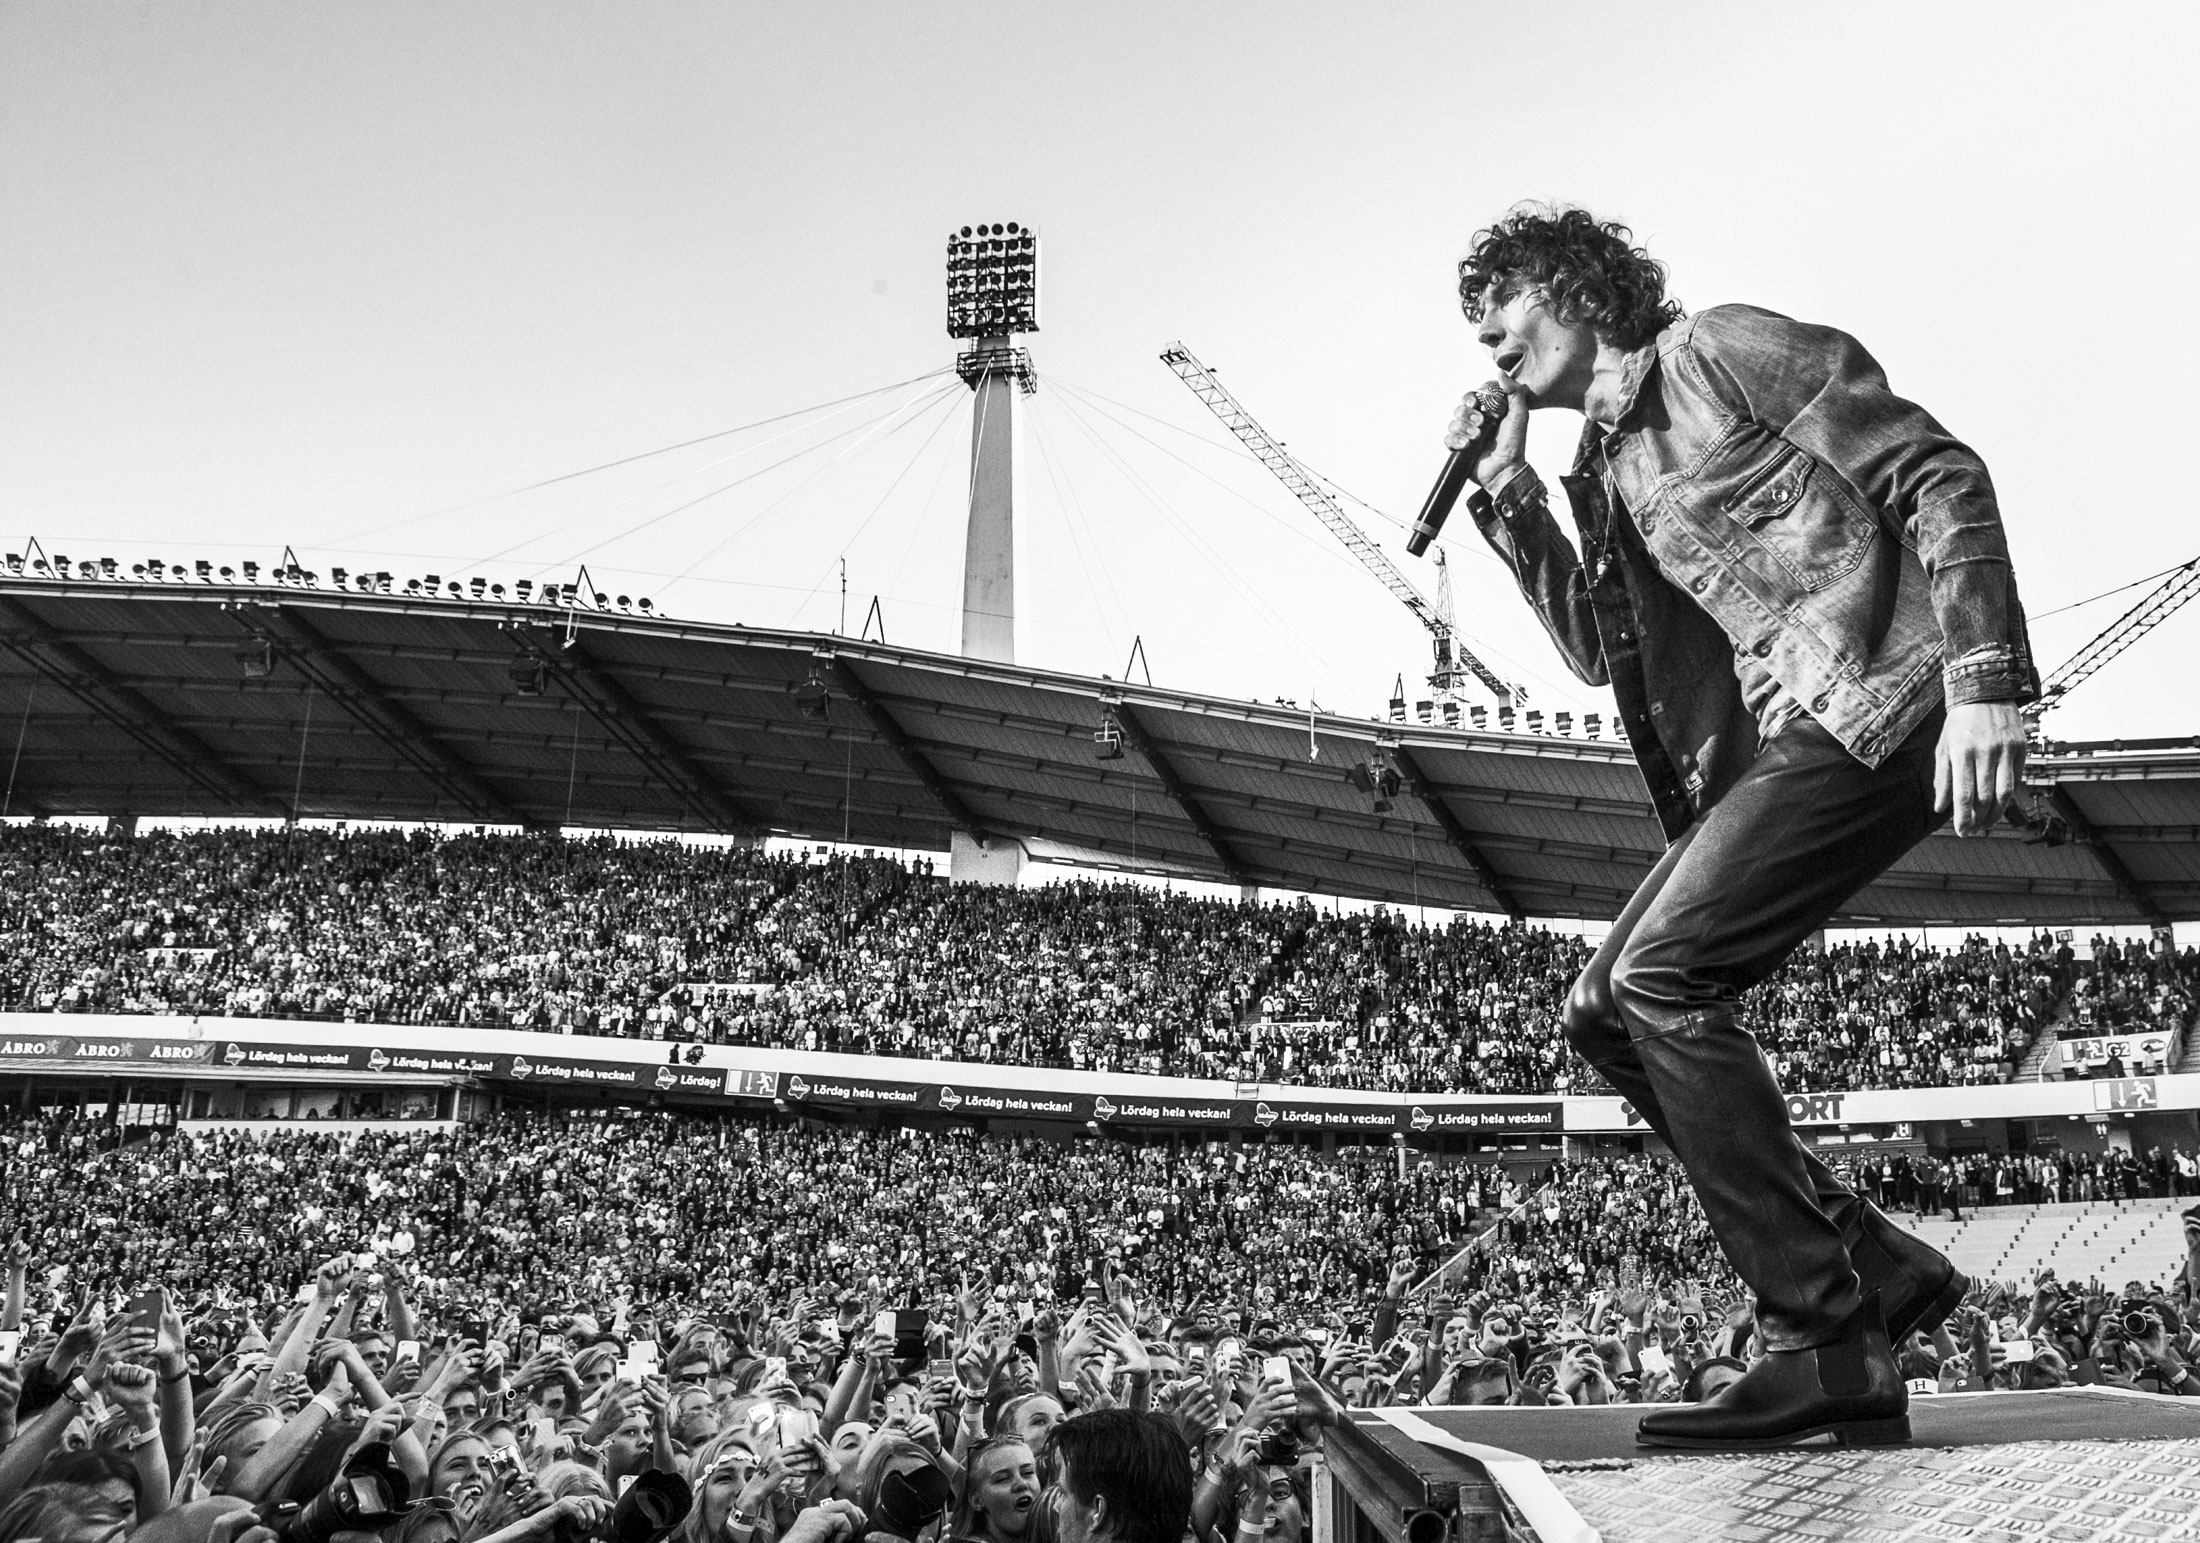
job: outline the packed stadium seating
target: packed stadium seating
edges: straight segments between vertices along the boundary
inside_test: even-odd
[[[1038,1493],[1033,1454],[1083,1422],[1136,1421],[1213,1478],[1201,1491],[1210,1522],[1307,1503],[1296,1450],[1349,1406],[1433,1400],[1548,1405],[1697,1397],[1697,1372],[1749,1353],[1748,1310],[1675,1166],[1649,1157],[1554,1165],[1524,1186],[1494,1165],[1399,1163],[1388,1148],[1349,1148],[1326,1160],[1295,1144],[1011,1140],[974,1134],[598,1109],[377,1132],[186,1129],[127,1144],[114,1125],[55,1115],[0,1126],[0,1187],[11,1199],[7,1328],[22,1342],[0,1360],[0,1540],[200,1539],[229,1506],[310,1506],[342,1471],[353,1535],[379,1532],[392,1543],[464,1543],[473,1538],[660,1538],[691,1514],[685,1543],[763,1537],[831,1543],[836,1506],[891,1520],[908,1496],[879,1475],[936,1472],[922,1522],[950,1504],[1015,1520]],[[2146,1295],[2086,1294],[2024,1320],[2030,1283],[1984,1293],[1937,1335],[1901,1347],[1906,1369],[1948,1387],[2052,1387],[2081,1363],[2118,1385],[2175,1393],[2200,1342],[2188,1324],[2200,1222],[2180,1231],[2160,1199],[2073,1208],[2069,1228],[2107,1233],[2147,1215],[2146,1253],[2101,1254]],[[433,1503],[385,1526],[358,1474],[390,1474]],[[626,1480],[665,1500],[654,1520],[610,1521]],[[1989,1341],[2037,1331],[2030,1364],[1991,1365]],[[1407,1283],[1447,1258],[1441,1298],[1410,1300]],[[2122,1329],[2136,1309],[2169,1328],[2143,1337]],[[1289,1363],[1288,1385],[1260,1373],[1269,1354]],[[953,1536],[1022,1537],[1010,1526]]]
[[[947,885],[920,863],[546,835],[239,829],[115,836],[59,826],[0,831],[0,1003],[32,1010],[192,1013],[484,1025],[1417,1092],[1594,1090],[1559,1030],[1565,991],[1587,955],[1580,938],[1530,927],[1422,926],[1398,911],[1343,915],[1305,903],[1222,903],[1123,884],[1072,883],[1018,891]],[[2043,934],[2021,949],[1975,939],[1946,951],[1900,939],[1807,950],[1745,999],[1744,1014],[1791,1091],[2003,1082],[2067,999],[2094,1013],[2180,1026],[2192,1016],[2195,957],[2107,947],[2094,967]]]

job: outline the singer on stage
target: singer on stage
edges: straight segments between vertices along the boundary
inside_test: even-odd
[[[1469,396],[1446,439],[1471,457],[1471,512],[1578,676],[1609,686],[1669,844],[1574,987],[1565,1016],[1569,1041],[1646,1119],[1679,1157],[1730,1260],[1754,1292],[1765,1358],[1715,1399],[1646,1414],[1638,1439],[1661,1445],[1781,1445],[1812,1438],[1857,1444],[1908,1439],[1907,1395],[1889,1344],[1944,1320],[1969,1285],[1947,1260],[1846,1188],[1798,1138],[1754,1037],[1736,1021],[1737,1001],[1851,897],[1952,814],[1959,835],[1985,834],[2017,792],[2026,739],[2017,707],[2038,689],[1995,493],[1982,460],[1921,408],[1895,395],[1873,357],[1845,333],[1738,304],[1687,315],[1664,294],[1664,271],[1617,226],[1576,211],[1521,207],[1478,237],[1458,268],[1462,305],[1503,376],[1507,410],[1494,425]],[[1570,408],[1588,419],[1563,489],[1579,545],[1560,530],[1523,448],[1531,411]]]

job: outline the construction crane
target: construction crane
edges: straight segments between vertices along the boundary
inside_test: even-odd
[[[1448,568],[1438,551],[1438,598],[1432,603],[1343,511],[1335,499],[1219,382],[1211,371],[1179,341],[1162,351],[1161,359],[1255,456],[1433,635],[1434,667],[1428,678],[1438,701],[1446,705],[1446,720],[1456,724],[1463,677],[1472,673],[1506,709],[1527,696],[1524,687],[1501,680],[1456,637]],[[1394,698],[1393,713],[1402,712],[1402,692]]]
[[[2140,601],[2044,678],[2038,704],[2032,715],[2034,722],[2058,705],[2072,691],[2193,598],[2200,590],[2200,555],[2173,570]]]

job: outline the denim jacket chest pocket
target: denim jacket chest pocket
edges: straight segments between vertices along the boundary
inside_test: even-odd
[[[1745,565],[1771,580],[1786,579],[1808,593],[1828,589],[1858,570],[1881,535],[1877,521],[1856,506],[1836,477],[1804,450],[1770,435],[1738,434],[1719,444],[1682,487],[1680,496],[1692,506],[1702,528],[1717,529],[1723,521]]]

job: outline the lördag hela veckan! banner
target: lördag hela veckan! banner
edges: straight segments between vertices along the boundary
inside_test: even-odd
[[[0,1071],[160,1072],[181,1077],[371,1075],[420,1079],[482,1078],[510,1084],[770,1103],[933,1113],[955,1118],[1090,1122],[1121,1127],[1423,1135],[1461,1132],[1522,1135],[1640,1133],[1641,1116],[1618,1097],[1476,1098],[1462,1096],[1366,1094],[1239,1083],[1170,1083],[1164,1079],[711,1046],[699,1047],[516,1031],[224,1019],[136,1019],[127,1015],[0,1013]],[[2104,1117],[2200,1107],[2200,1075],[2136,1075],[2087,1081],[1790,1094],[1790,1119],[1805,1128],[1887,1126],[1962,1118]],[[135,1032],[158,1023],[166,1032]]]

